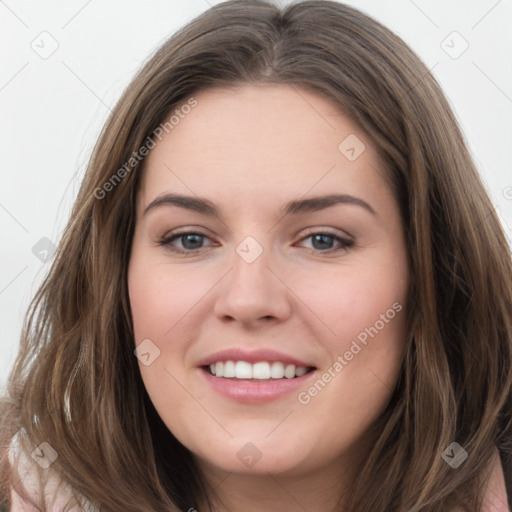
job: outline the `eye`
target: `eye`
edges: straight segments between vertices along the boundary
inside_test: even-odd
[[[181,232],[168,235],[162,238],[158,243],[159,246],[163,246],[167,250],[180,254],[192,255],[196,253],[201,249],[204,248],[203,243],[205,239],[210,240],[208,236],[198,232]],[[301,242],[311,239],[313,247],[312,248],[313,252],[328,253],[332,253],[344,251],[354,245],[354,241],[329,232],[314,232],[301,239]],[[181,243],[181,248],[174,245],[177,240]]]
[[[158,244],[173,252],[182,254],[184,253],[193,254],[203,247],[201,247],[203,240],[208,238],[206,235],[195,232],[183,232],[169,235],[160,240]],[[178,240],[182,242],[183,249],[173,245],[174,240]]]
[[[329,253],[343,251],[354,245],[354,241],[329,232],[316,232],[308,235],[300,241],[311,239],[314,252]],[[337,243],[339,247],[332,247],[332,243]]]

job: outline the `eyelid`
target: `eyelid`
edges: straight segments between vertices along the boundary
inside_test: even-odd
[[[167,239],[173,236],[180,235],[192,234],[196,234],[211,238],[212,235],[208,234],[209,230],[204,229],[206,228],[191,226],[187,226],[183,228],[178,228],[171,230],[167,231],[160,239]]]
[[[315,227],[311,228],[307,228],[306,233],[302,235],[302,238],[309,235],[314,234],[324,234],[336,237],[344,238],[352,242],[354,241],[354,237],[346,232],[339,229],[324,227]]]

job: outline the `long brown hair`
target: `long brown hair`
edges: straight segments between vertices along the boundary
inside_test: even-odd
[[[4,493],[16,483],[16,469],[9,464],[6,450],[15,432],[23,432],[22,445],[29,452],[45,441],[59,454],[52,466],[75,491],[106,511],[175,511],[193,508],[204,485],[191,453],[167,430],[147,396],[133,352],[134,344],[126,276],[135,221],[135,198],[143,162],[139,152],[176,107],[188,103],[201,89],[255,82],[283,83],[320,93],[342,108],[369,136],[384,163],[400,206],[406,233],[411,272],[407,347],[403,366],[388,407],[367,434],[374,440],[371,452],[347,497],[346,512],[397,512],[411,509],[444,512],[458,505],[469,512],[479,510],[494,448],[499,447],[508,481],[512,479],[512,270],[509,246],[445,96],[427,68],[399,37],[360,11],[334,1],[312,0],[292,4],[282,9],[261,0],[233,0],[214,6],[172,36],[146,63],[116,105],[99,138],[54,261],[27,314],[18,354],[2,404],[1,447],[3,454],[1,480]],[[455,441],[467,451],[469,459],[454,471],[441,457],[442,452]]]

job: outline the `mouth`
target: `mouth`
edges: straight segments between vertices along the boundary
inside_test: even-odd
[[[290,396],[311,384],[311,380],[316,373],[317,368],[310,366],[298,366],[277,361],[262,361],[252,364],[246,361],[226,360],[198,367],[210,389],[228,399],[243,404],[258,404]]]
[[[206,372],[215,377],[220,378],[233,380],[256,381],[273,381],[287,379],[297,379],[312,372],[317,368],[310,366],[300,366],[293,364],[288,364],[278,361],[262,361],[252,364],[246,361],[240,361],[229,360],[225,361],[220,361],[200,367]]]

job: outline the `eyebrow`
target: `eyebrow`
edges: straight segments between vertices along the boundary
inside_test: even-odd
[[[343,204],[360,206],[374,215],[377,215],[374,209],[365,201],[360,198],[346,194],[331,194],[329,195],[319,196],[306,199],[294,200],[286,204],[281,210],[282,215],[300,215],[314,212],[322,210],[338,204]],[[198,197],[179,195],[171,193],[165,193],[154,199],[144,210],[143,215],[158,207],[169,205],[175,206],[200,213],[209,216],[215,216],[219,217],[219,211],[216,205],[208,199]]]

